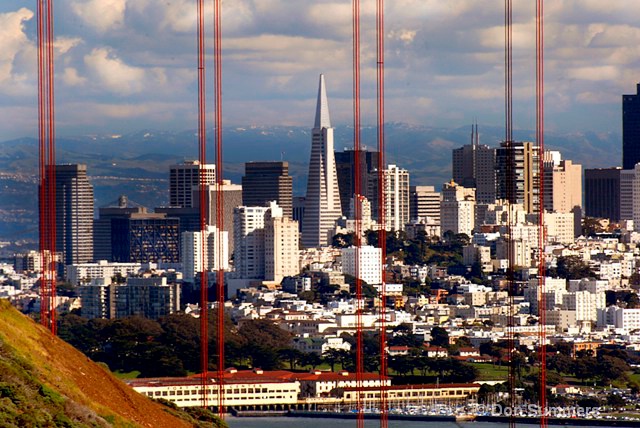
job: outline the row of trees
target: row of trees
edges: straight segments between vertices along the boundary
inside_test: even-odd
[[[59,319],[59,336],[94,360],[107,364],[111,370],[124,372],[139,371],[142,377],[179,376],[200,371],[200,329],[199,320],[189,315],[174,314],[157,321],[139,317],[131,317],[112,320],[98,319],[88,320],[73,314],[66,314]],[[344,339],[352,345],[352,351],[330,350],[321,355],[301,352],[291,347],[292,336],[267,319],[245,320],[238,328],[227,318],[225,325],[225,366],[241,368],[259,367],[266,370],[283,368],[298,369],[314,369],[324,363],[333,370],[338,367],[355,372],[356,340],[352,335],[343,335]],[[452,359],[430,359],[421,350],[422,341],[415,341],[409,355],[390,358],[389,367],[400,375],[415,374],[415,370],[424,375],[431,373],[442,381],[473,381],[478,373],[470,366]],[[378,332],[364,332],[363,337],[364,370],[377,373],[380,366],[380,345]],[[211,358],[210,369],[215,369],[217,350],[216,329],[214,325],[215,313],[209,315],[209,354]],[[434,331],[432,343],[442,345],[449,339],[439,331]],[[401,327],[394,335],[399,343],[410,336]]]
[[[139,371],[144,377],[165,376],[180,376],[192,372],[200,371],[200,346],[201,340],[199,319],[185,314],[174,314],[157,321],[139,317],[130,317],[112,320],[98,319],[88,320],[73,314],[67,314],[59,319],[59,336],[84,353],[93,360],[107,364],[112,371]],[[280,352],[291,346],[291,335],[268,320],[250,320],[245,322],[238,328],[227,318],[225,325],[225,365],[243,367],[249,366],[270,369],[279,367],[282,361]],[[216,318],[213,312],[209,315],[209,354],[211,358],[211,368],[215,368],[217,349],[216,329],[214,323]]]

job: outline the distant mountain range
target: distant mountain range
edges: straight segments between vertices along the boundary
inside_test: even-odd
[[[83,163],[88,165],[88,173],[95,188],[96,208],[107,204],[123,193],[134,201],[151,208],[164,205],[168,202],[168,166],[185,160],[198,158],[196,131],[162,132],[146,130],[125,135],[87,135],[57,139],[56,152],[58,163]],[[37,141],[32,137],[0,142],[0,239],[7,241],[32,240],[37,237],[37,176],[38,150]],[[252,160],[287,160],[290,165],[290,173],[294,179],[294,194],[303,195],[306,189],[306,178],[310,147],[310,128],[277,126],[269,127],[228,127],[223,134],[223,147],[224,177],[239,183],[244,171],[243,163]],[[452,129],[412,125],[401,123],[390,123],[385,126],[385,137],[387,161],[409,170],[412,184],[440,186],[451,177],[451,150],[470,142],[471,126]],[[561,151],[564,159],[570,159],[586,168],[616,166],[621,164],[621,136],[614,133],[565,133],[547,132],[545,136],[545,148]],[[480,127],[480,143],[496,147],[503,138],[504,130],[497,127]],[[352,147],[353,127],[339,126],[335,130],[335,150]],[[363,127],[361,143],[373,151],[377,146],[376,127]],[[516,130],[513,137],[518,140],[534,141],[535,131]],[[213,163],[213,142],[209,141],[208,158]]]

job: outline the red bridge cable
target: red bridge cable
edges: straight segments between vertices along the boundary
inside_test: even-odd
[[[504,19],[505,43],[505,140],[504,148],[506,153],[506,202],[508,211],[506,240],[508,254],[507,283],[509,299],[509,309],[507,331],[508,356],[509,364],[508,382],[509,396],[508,404],[513,409],[516,403],[516,375],[514,363],[515,351],[514,329],[515,315],[515,304],[514,297],[516,293],[514,258],[515,242],[514,244],[512,226],[514,219],[513,205],[517,204],[516,181],[514,176],[515,170],[515,158],[512,129],[513,124],[512,107],[512,46],[513,26],[512,0],[505,0]],[[515,427],[515,419],[512,411],[509,420],[510,427]]]
[[[544,296],[545,291],[546,266],[544,249],[545,243],[544,206],[544,0],[537,0],[536,5],[536,138],[539,159],[538,166],[539,196],[539,215],[538,224],[539,228],[538,239],[538,284],[539,340],[539,364],[540,368],[539,377],[539,400],[541,413],[540,418],[540,426],[545,427],[549,425],[545,413],[547,404],[546,395],[546,302]]]
[[[378,213],[379,225],[378,242],[381,252],[381,261],[380,318],[379,342],[380,354],[380,368],[379,372],[380,392],[380,428],[387,428],[389,418],[388,400],[385,382],[387,371],[387,362],[386,312],[386,235],[384,226],[385,222],[384,173],[384,142],[385,137],[384,128],[384,119],[385,115],[384,102],[384,0],[377,0],[376,7],[376,45],[377,59],[376,63],[377,91],[377,129],[378,155]]]
[[[197,0],[197,50],[198,94],[198,146],[199,158],[198,172],[200,228],[199,244],[200,248],[200,349],[201,384],[201,404],[203,408],[208,408],[208,369],[209,361],[208,348],[209,344],[208,323],[208,279],[206,257],[206,233],[207,228],[205,191],[207,191],[205,179],[206,149],[206,102],[205,89],[206,67],[205,32],[205,15],[204,0]]]
[[[354,242],[355,246],[355,253],[356,323],[356,398],[357,424],[358,428],[364,428],[363,385],[364,357],[362,323],[362,312],[365,308],[361,306],[362,300],[362,283],[360,269],[362,226],[361,196],[362,192],[360,168],[361,131],[360,90],[360,0],[353,0],[353,76],[353,109],[354,131],[354,196],[354,205],[356,229]]]
[[[224,402],[224,364],[225,360],[224,337],[224,304],[225,300],[223,247],[222,234],[224,227],[223,208],[224,204],[223,173],[223,166],[222,151],[223,147],[222,134],[222,27],[221,0],[214,0],[214,103],[216,180],[216,242],[217,272],[216,276],[217,304],[217,347],[218,359],[217,364],[218,408],[219,415],[222,419],[225,415]]]

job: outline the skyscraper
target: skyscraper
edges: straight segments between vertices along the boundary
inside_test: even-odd
[[[132,213],[123,218],[113,218],[111,223],[112,239],[112,257],[114,262],[165,263],[179,263],[179,218],[168,217],[163,213]]]
[[[146,208],[128,199],[126,195],[121,195],[118,199],[98,209],[99,218],[94,220],[94,260],[103,260],[112,261],[112,244],[111,227],[112,219],[117,218],[124,218],[133,213],[147,213]]]
[[[496,162],[497,198],[507,200],[511,194],[512,200],[508,201],[512,204],[522,204],[528,213],[538,213],[540,181],[538,161],[539,163],[539,149],[534,142],[514,142],[510,145],[505,142],[501,143],[501,147],[496,150]],[[514,164],[510,168],[509,163],[510,158]],[[510,180],[509,176],[510,172],[513,176]]]
[[[584,182],[585,216],[609,219],[614,222],[620,220],[621,190],[621,167],[611,168],[585,169]]]
[[[200,170],[204,172],[204,184],[215,184],[215,165],[209,164],[200,165],[199,161],[185,161],[184,163],[170,166],[170,201],[169,205],[173,207],[190,208],[195,206],[193,199],[193,188],[198,186],[199,182]]]
[[[338,182],[342,211],[342,215],[346,217],[354,217],[354,213],[349,212],[352,198],[354,197],[356,180],[355,173],[355,158],[356,151],[352,149],[345,149],[344,152],[335,152],[336,173]],[[371,191],[377,192],[377,188],[373,189],[370,183],[375,179],[373,171],[378,169],[379,156],[379,152],[375,151],[360,150],[358,154],[360,166],[359,170],[360,174],[360,193],[368,199],[372,199]]]
[[[63,261],[65,265],[90,262],[93,258],[93,231],[94,199],[93,188],[88,179],[86,165],[76,164],[55,165],[56,186],[56,249],[63,253]]]
[[[289,173],[289,167],[288,162],[277,161],[279,162],[251,162],[245,163],[245,174],[242,178],[242,205],[249,206],[265,206],[271,201],[277,201],[278,205],[282,208],[284,215],[290,219],[292,216],[292,192],[293,180]]]
[[[495,203],[496,195],[496,174],[495,170],[496,154],[496,149],[490,147],[486,145],[479,144],[479,136],[477,124],[472,128],[471,143],[452,151],[452,175],[454,182],[464,187],[476,189],[476,202],[490,204]]]
[[[622,95],[623,142],[623,169],[628,170],[634,169],[636,163],[640,162],[640,82],[637,86],[637,95]]]
[[[404,230],[405,225],[410,221],[410,199],[409,172],[395,165],[388,165],[383,172],[384,179],[385,229],[398,231]],[[377,171],[371,174],[374,178],[371,182],[374,190],[370,189],[369,193],[372,197],[371,204],[372,217],[379,221],[378,216],[378,207],[379,202],[377,188],[378,190],[378,176]]]
[[[335,221],[340,218],[342,213],[334,156],[333,130],[331,126],[325,84],[324,75],[320,75],[315,122],[312,132],[312,141],[304,216],[302,227],[302,242],[305,247],[315,247],[328,245],[331,240],[330,234],[334,227]]]

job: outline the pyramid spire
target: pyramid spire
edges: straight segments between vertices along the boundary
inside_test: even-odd
[[[329,111],[324,76],[325,75],[321,74],[319,79],[319,83],[317,103],[315,121],[314,128],[318,129],[331,127]]]

